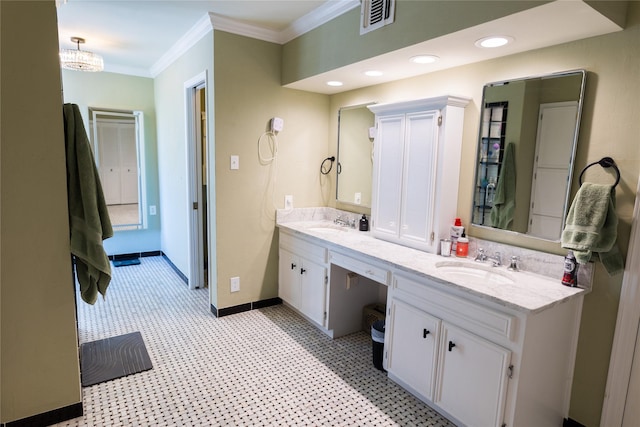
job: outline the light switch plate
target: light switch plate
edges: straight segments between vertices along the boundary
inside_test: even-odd
[[[230,292],[236,292],[240,291],[240,278],[238,277],[233,277],[231,278],[230,279]]]
[[[231,155],[230,160],[230,169],[233,170],[238,170],[239,168],[239,156],[237,155]]]
[[[291,195],[285,195],[284,206],[287,210],[293,209],[293,196]]]

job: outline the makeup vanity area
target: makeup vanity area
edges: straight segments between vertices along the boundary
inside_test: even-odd
[[[333,339],[362,329],[362,307],[372,303],[386,304],[386,325],[383,362],[389,378],[455,422],[467,426],[558,426],[567,417],[583,298],[589,289],[561,286],[562,256],[538,253],[504,245],[499,248],[506,265],[474,261],[476,249],[485,244],[495,253],[496,243],[474,240],[469,258],[445,257],[438,255],[439,240],[448,237],[449,227],[456,213],[462,123],[466,99],[458,97],[443,97],[370,107],[377,125],[371,187],[372,230],[364,232],[335,223],[338,216],[347,224],[361,215],[329,208],[308,208],[277,211],[279,242],[279,297]],[[479,141],[478,190],[486,189],[486,159],[482,158],[483,135]],[[526,268],[515,271],[507,270],[508,258],[518,254]],[[535,264],[550,277],[530,271]],[[512,105],[509,113],[513,116],[518,106]],[[499,169],[489,171],[498,179]],[[494,157],[500,162],[501,151]],[[478,210],[475,202],[473,217]]]

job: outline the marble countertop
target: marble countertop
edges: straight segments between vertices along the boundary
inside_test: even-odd
[[[477,298],[485,299],[526,314],[534,314],[570,299],[588,293],[587,289],[567,287],[561,284],[560,279],[554,280],[544,276],[524,271],[511,272],[505,266],[491,267],[489,263],[477,263],[471,258],[445,257],[420,251],[376,238],[369,232],[361,232],[355,229],[337,226],[333,222],[325,220],[278,222],[278,227],[293,233],[312,238],[325,245],[331,250],[346,253],[352,251],[359,255],[370,257],[379,265],[428,278],[458,293],[465,293]],[[454,272],[446,270],[445,266],[453,267]],[[483,274],[491,278],[486,280],[482,279]],[[471,275],[463,273],[470,270]]]

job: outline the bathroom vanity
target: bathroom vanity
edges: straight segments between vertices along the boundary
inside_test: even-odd
[[[467,259],[443,257],[378,239],[367,233],[333,224],[326,208],[306,210],[306,216],[296,216],[290,211],[278,211],[278,225],[280,232],[280,297],[329,336],[336,337],[361,330],[362,308],[372,302],[386,302],[386,330],[384,348],[384,364],[390,378],[410,392],[457,423],[470,426],[558,426],[567,417],[582,303],[586,289],[565,287],[556,280],[523,271],[516,272]]]

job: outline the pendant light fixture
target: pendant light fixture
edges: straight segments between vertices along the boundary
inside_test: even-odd
[[[103,71],[104,67],[103,57],[92,52],[80,50],[80,44],[85,43],[85,39],[78,37],[71,37],[71,41],[77,44],[77,49],[62,49],[60,52],[60,60],[62,68],[81,71],[96,72]]]

